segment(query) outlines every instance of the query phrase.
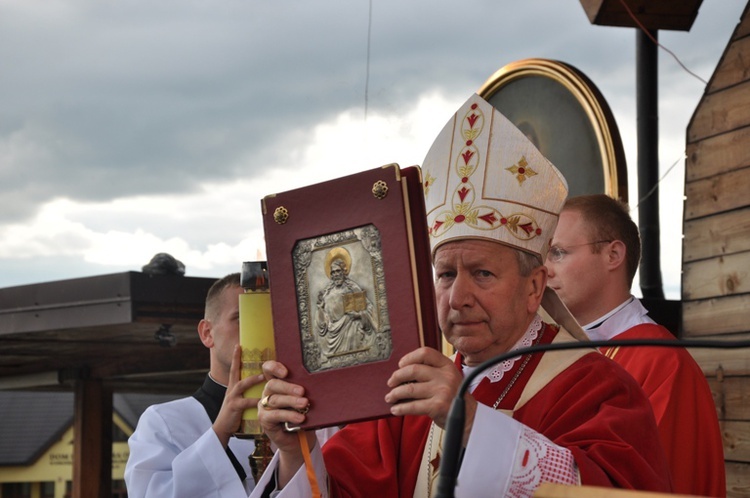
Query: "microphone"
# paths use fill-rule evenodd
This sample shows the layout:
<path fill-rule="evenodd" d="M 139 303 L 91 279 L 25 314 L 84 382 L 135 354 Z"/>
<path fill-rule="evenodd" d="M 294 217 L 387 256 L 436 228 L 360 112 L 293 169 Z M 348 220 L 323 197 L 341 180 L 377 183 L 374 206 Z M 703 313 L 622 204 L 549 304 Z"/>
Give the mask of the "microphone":
<path fill-rule="evenodd" d="M 453 498 L 458 474 L 460 469 L 459 456 L 461 452 L 465 419 L 465 404 L 464 397 L 473 379 L 494 365 L 511 358 L 523 355 L 549 351 L 594 348 L 614 346 L 648 346 L 694 348 L 723 349 L 733 349 L 750 347 L 750 340 L 734 341 L 706 340 L 693 339 L 689 340 L 673 339 L 631 339 L 627 340 L 592 340 L 584 342 L 567 342 L 537 345 L 513 350 L 494 357 L 482 363 L 464 378 L 454 399 L 447 417 L 443 443 L 443 453 L 440 464 L 436 498 Z"/>

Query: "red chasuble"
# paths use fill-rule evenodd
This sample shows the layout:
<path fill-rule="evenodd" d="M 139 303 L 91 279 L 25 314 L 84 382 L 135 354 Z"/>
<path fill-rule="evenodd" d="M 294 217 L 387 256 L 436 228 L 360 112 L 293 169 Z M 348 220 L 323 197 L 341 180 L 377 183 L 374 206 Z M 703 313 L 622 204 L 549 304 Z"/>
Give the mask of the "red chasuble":
<path fill-rule="evenodd" d="M 633 379 L 620 367 L 600 354 L 586 354 L 551 381 L 514 414 L 514 419 L 539 432 L 556 444 L 571 450 L 579 468 L 582 484 L 667 492 L 671 490 L 666 458 L 658 441 L 657 430 L 648 400 Z M 329 477 L 331 497 L 412 497 L 431 421 L 427 416 L 415 417 L 396 417 L 349 425 L 328 441 L 322 450 Z M 499 382 L 482 381 L 473 394 L 478 401 L 489 406 L 493 405 L 523 362 L 519 359 Z M 498 408 L 512 409 L 543 355 L 534 355 Z M 557 333 L 557 329 L 546 324 L 540 342 L 549 344 Z M 460 355 L 456 361 L 460 369 Z"/>
<path fill-rule="evenodd" d="M 680 348 L 643 347 L 613 348 L 601 348 L 603 352 L 630 373 L 642 387 L 651 402 L 661 439 L 666 452 L 672 475 L 673 488 L 676 493 L 718 497 L 726 496 L 726 484 L 722 438 L 712 395 L 703 373 L 687 350 Z M 618 335 L 612 339 L 632 339 L 639 338 L 674 339 L 673 335 L 664 327 L 654 324 L 640 324 Z"/>

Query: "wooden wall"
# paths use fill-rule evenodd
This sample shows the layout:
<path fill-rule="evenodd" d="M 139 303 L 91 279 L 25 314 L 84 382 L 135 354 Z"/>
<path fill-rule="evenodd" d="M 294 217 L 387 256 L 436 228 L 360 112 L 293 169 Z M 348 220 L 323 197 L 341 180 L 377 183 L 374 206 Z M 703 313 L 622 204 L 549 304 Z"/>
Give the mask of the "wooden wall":
<path fill-rule="evenodd" d="M 687 151 L 684 220 L 682 295 L 682 334 L 684 338 L 750 339 L 750 4 L 747 5 L 687 129 Z M 706 374 L 712 389 L 722 427 L 727 475 L 728 497 L 750 497 L 750 350 L 691 350 Z"/>

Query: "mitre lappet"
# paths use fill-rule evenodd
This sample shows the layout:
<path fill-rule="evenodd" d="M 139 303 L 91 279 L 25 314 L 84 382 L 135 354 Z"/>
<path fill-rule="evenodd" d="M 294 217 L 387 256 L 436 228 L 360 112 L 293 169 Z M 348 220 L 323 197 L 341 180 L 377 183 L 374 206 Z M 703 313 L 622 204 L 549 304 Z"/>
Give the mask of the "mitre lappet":
<path fill-rule="evenodd" d="M 441 131 L 431 147 L 422 165 L 423 185 L 432 254 L 443 244 L 455 240 L 472 239 L 491 240 L 536 255 L 544 263 L 563 206 L 568 193 L 567 182 L 559 170 L 546 158 L 520 130 L 488 102 L 474 93 L 459 109 Z M 588 340 L 585 334 L 554 291 L 547 288 L 541 305 L 549 316 L 580 340 Z"/>

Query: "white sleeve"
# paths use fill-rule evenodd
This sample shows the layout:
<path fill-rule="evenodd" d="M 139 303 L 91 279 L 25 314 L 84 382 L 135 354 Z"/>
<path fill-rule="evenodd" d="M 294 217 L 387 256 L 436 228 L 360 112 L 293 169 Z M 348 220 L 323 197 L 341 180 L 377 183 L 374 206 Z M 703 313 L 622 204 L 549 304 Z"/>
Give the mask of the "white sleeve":
<path fill-rule="evenodd" d="M 474 422 L 458 477 L 455 497 L 507 496 L 520 497 L 531 496 L 541 482 L 553 482 L 571 484 L 580 484 L 580 477 L 572 453 L 567 449 L 556 445 L 546 437 L 518 422 L 512 418 L 485 405 L 478 404 Z"/>
<path fill-rule="evenodd" d="M 217 436 L 211 428 L 198 437 L 196 441 L 184 448 L 175 442 L 168 425 L 157 410 L 149 408 L 142 415 L 135 431 L 129 440 L 130 453 L 125 470 L 125 480 L 129 497 L 134 498 L 163 497 L 175 497 L 186 498 L 211 496 L 224 497 L 238 497 L 247 496 L 247 491 L 238 476 Z"/>
<path fill-rule="evenodd" d="M 311 486 L 308 480 L 305 466 L 303 464 L 288 484 L 283 489 L 272 492 L 270 496 L 273 498 L 312 498 L 312 493 Z M 327 487 L 327 475 L 321 449 L 321 439 L 327 440 L 326 433 L 317 432 L 318 442 L 311 450 L 311 459 L 320 491 L 323 498 L 327 498 L 329 494 Z M 274 456 L 256 485 L 249 498 L 261 498 L 265 489 L 275 474 L 278 467 L 278 451 Z"/>

